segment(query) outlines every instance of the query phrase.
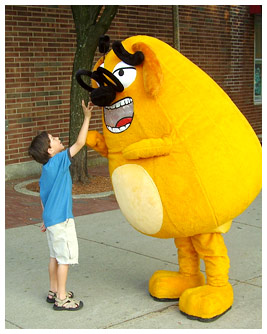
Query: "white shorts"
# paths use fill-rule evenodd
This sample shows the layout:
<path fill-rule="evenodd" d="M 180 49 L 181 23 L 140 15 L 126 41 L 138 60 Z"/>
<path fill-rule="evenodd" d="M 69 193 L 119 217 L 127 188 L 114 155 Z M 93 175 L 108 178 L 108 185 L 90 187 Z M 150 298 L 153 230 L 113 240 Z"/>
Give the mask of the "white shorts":
<path fill-rule="evenodd" d="M 59 264 L 78 264 L 78 244 L 76 231 L 75 226 L 74 219 L 70 218 L 64 222 L 48 227 L 47 227 L 46 231 L 49 249 L 50 251 L 50 257 L 55 258 Z"/>

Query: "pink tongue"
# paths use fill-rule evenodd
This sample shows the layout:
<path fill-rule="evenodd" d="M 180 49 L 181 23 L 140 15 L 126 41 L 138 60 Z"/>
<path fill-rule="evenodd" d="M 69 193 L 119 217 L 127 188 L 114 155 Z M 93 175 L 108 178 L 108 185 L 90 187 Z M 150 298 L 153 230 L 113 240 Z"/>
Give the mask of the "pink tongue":
<path fill-rule="evenodd" d="M 132 119 L 131 117 L 127 117 L 129 118 L 124 118 L 118 121 L 118 124 L 117 122 L 116 127 L 121 127 L 129 123 L 131 123 Z"/>

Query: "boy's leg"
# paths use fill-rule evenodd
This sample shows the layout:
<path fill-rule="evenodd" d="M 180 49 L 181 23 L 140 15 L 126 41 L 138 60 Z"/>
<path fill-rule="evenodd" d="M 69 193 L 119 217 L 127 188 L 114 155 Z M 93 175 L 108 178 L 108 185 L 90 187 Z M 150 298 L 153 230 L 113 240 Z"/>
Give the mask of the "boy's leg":
<path fill-rule="evenodd" d="M 68 271 L 69 265 L 67 264 L 58 264 L 58 269 L 57 273 L 58 279 L 58 288 L 57 297 L 54 305 L 54 309 L 66 309 L 71 308 L 73 311 L 76 307 L 77 310 L 83 307 L 83 305 L 82 301 L 78 301 L 73 299 L 69 299 L 66 292 L 66 286 Z M 63 302 L 61 306 L 60 303 Z"/>
<path fill-rule="evenodd" d="M 66 298 L 66 286 L 68 271 L 69 265 L 67 264 L 58 264 L 57 277 L 57 285 L 58 289 L 57 290 L 57 298 L 61 299 L 62 300 Z"/>
<path fill-rule="evenodd" d="M 69 264 L 78 263 L 78 243 L 77 238 L 74 221 L 73 219 L 68 219 L 63 223 L 59 225 L 61 238 L 64 239 L 64 244 L 61 245 L 60 251 L 57 252 L 58 256 L 58 263 L 59 261 L 57 275 L 58 284 L 57 297 L 62 300 L 66 298 L 66 287 L 67 279 Z"/>
<path fill-rule="evenodd" d="M 58 278 L 57 280 L 58 264 L 56 258 L 50 257 L 49 266 L 48 271 L 49 271 L 50 289 L 51 291 L 56 292 L 57 292 Z"/>
<path fill-rule="evenodd" d="M 73 299 L 73 293 L 70 294 L 66 292 L 66 287 L 68 272 L 69 264 L 74 264 L 78 263 L 78 244 L 74 221 L 73 219 L 67 219 L 66 221 L 52 226 L 47 228 L 51 231 L 52 237 L 52 245 L 53 251 L 55 255 L 57 263 L 57 296 L 55 299 L 55 303 L 53 308 L 56 310 L 69 309 L 80 309 L 83 305 L 82 301 L 77 301 Z"/>
<path fill-rule="evenodd" d="M 49 290 L 55 293 L 57 292 L 57 277 L 58 263 L 56 259 L 56 255 L 53 248 L 53 235 L 49 228 L 47 228 L 46 232 L 48 243 L 49 250 L 50 254 L 50 258 L 48 268 L 49 276 L 49 280 L 50 286 Z M 47 301 L 49 302 L 53 302 L 54 300 L 54 295 L 49 292 L 47 297 Z"/>

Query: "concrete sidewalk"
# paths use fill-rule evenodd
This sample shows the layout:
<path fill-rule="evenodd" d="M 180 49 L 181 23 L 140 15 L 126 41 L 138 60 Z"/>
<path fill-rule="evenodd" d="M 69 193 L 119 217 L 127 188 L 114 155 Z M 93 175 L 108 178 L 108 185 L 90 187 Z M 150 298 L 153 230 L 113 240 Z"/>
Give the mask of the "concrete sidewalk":
<path fill-rule="evenodd" d="M 156 302 L 148 295 L 148 281 L 153 272 L 160 269 L 171 270 L 178 270 L 176 249 L 172 239 L 164 240 L 148 237 L 134 230 L 126 221 L 119 210 L 115 210 L 75 217 L 80 251 L 80 265 L 69 268 L 68 289 L 74 291 L 76 296 L 84 301 L 84 308 L 76 312 L 55 312 L 45 300 L 48 289 L 48 253 L 46 235 L 39 231 L 39 224 L 6 229 L 6 306 L 5 323 L 7 329 L 50 329 L 54 328 L 93 329 L 202 329 L 208 328 L 219 329 L 262 329 L 262 244 L 261 193 L 247 210 L 240 216 L 235 219 L 230 232 L 224 236 L 231 262 L 229 277 L 234 289 L 235 299 L 232 309 L 216 321 L 211 323 L 203 323 L 188 319 L 180 313 L 176 302 Z"/>

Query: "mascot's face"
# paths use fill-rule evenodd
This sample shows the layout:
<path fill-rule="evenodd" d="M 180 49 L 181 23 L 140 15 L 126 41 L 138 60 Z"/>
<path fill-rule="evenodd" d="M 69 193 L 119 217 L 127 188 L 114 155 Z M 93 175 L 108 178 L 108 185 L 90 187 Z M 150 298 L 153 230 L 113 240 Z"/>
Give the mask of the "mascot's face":
<path fill-rule="evenodd" d="M 125 147 L 135 142 L 143 139 L 160 137 L 170 133 L 171 126 L 169 121 L 162 109 L 162 105 L 158 103 L 162 85 L 163 77 L 161 67 L 157 58 L 153 50 L 146 44 L 142 42 L 141 35 L 124 40 L 123 44 L 115 45 L 105 58 L 104 63 L 102 57 L 95 66 L 93 70 L 99 72 L 103 69 L 109 71 L 102 74 L 110 82 L 115 83 L 116 94 L 113 95 L 108 93 L 109 84 L 101 87 L 96 81 L 92 80 L 94 90 L 91 96 L 93 103 L 104 107 L 103 110 L 103 130 L 106 142 L 109 150 L 120 152 Z"/>
<path fill-rule="evenodd" d="M 116 101 L 111 105 L 104 108 L 104 121 L 107 128 L 111 133 L 121 133 L 127 130 L 131 125 L 133 120 L 134 114 L 134 108 L 133 99 L 130 95 L 125 97 L 121 97 L 121 99 Z M 125 90 L 134 83 L 136 79 L 137 71 L 136 67 L 127 64 L 121 61 L 113 68 L 112 74 L 118 78 L 122 84 Z"/>
<path fill-rule="evenodd" d="M 131 92 L 133 87 L 138 86 L 137 71 L 137 67 L 129 65 L 123 62 L 116 59 L 114 64 L 110 65 L 109 67 L 113 75 L 118 78 L 123 86 L 123 92 L 118 93 L 114 101 L 112 101 L 111 105 L 106 105 L 104 108 L 104 123 L 109 132 L 113 134 L 118 134 L 128 130 L 131 125 L 133 121 L 134 115 L 134 105 L 133 96 Z M 102 63 L 101 67 L 105 65 Z"/>

